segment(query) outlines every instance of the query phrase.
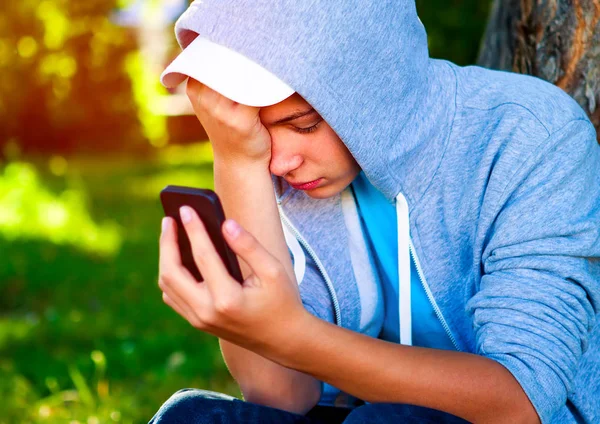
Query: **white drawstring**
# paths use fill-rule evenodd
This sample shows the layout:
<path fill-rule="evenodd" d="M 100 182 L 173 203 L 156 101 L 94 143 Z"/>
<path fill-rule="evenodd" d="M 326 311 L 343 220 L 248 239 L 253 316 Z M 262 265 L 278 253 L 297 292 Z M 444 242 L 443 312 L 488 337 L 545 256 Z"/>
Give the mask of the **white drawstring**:
<path fill-rule="evenodd" d="M 411 283 L 410 238 L 409 215 L 408 203 L 401 192 L 396 198 L 397 226 L 398 246 L 399 306 L 399 327 L 400 343 L 404 345 L 412 345 L 412 328 L 411 305 Z"/>
<path fill-rule="evenodd" d="M 298 285 L 300 285 L 304 277 L 306 266 L 306 257 L 304 253 L 300 244 L 294 235 L 289 230 L 286 225 L 282 225 L 284 233 L 285 240 L 287 245 L 291 251 L 293 259 L 294 272 Z"/>

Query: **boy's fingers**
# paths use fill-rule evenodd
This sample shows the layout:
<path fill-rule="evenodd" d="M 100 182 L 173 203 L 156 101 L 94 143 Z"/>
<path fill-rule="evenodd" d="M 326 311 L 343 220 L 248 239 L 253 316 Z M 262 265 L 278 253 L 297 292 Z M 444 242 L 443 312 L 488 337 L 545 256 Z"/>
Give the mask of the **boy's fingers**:
<path fill-rule="evenodd" d="M 182 265 L 177 238 L 177 230 L 175 221 L 169 217 L 164 217 L 162 231 L 160 238 L 159 269 L 159 282 L 162 290 L 167 292 L 171 298 L 177 297 L 180 305 L 186 304 L 191 310 L 198 295 L 200 295 L 196 281 L 188 270 Z"/>
<path fill-rule="evenodd" d="M 223 226 L 223 232 L 229 245 L 235 253 L 243 259 L 249 266 L 257 277 L 263 281 L 277 281 L 283 278 L 288 278 L 287 274 L 282 264 L 263 247 L 254 236 L 244 229 L 236 222 L 231 219 L 227 219 Z"/>
<path fill-rule="evenodd" d="M 163 292 L 162 294 L 162 298 L 165 304 L 166 304 L 178 313 L 180 316 L 189 321 L 189 313 L 176 301 L 171 298 L 172 297 L 167 294 L 167 292 Z"/>
<path fill-rule="evenodd" d="M 181 217 L 187 234 L 189 238 L 194 260 L 210 291 L 214 295 L 218 292 L 228 291 L 231 285 L 236 283 L 229 274 L 214 246 L 207 232 L 203 223 L 193 209 L 188 206 L 183 206 L 180 210 Z"/>
<path fill-rule="evenodd" d="M 188 317 L 192 315 L 191 307 L 186 299 L 182 297 L 177 288 L 172 281 L 170 282 L 161 277 L 159 277 L 158 285 L 163 294 L 163 300 L 165 300 L 165 296 L 168 296 L 172 303 L 178 306 L 177 312 L 185 318 L 188 319 Z M 169 306 L 173 307 L 170 303 Z"/>
<path fill-rule="evenodd" d="M 182 266 L 181 258 L 177 242 L 177 232 L 174 226 L 175 223 L 173 219 L 169 217 L 164 217 L 162 221 L 162 230 L 159 242 L 159 275 L 168 275 L 177 278 L 179 271 L 178 269 Z"/>

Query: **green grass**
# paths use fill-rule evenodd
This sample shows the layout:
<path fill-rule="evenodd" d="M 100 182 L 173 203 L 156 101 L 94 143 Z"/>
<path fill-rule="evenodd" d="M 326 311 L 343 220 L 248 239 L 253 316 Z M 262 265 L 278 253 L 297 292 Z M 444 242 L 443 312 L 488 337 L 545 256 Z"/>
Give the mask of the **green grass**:
<path fill-rule="evenodd" d="M 50 235 L 27 231 L 28 221 L 3 233 L 0 226 L 0 394 L 0 423 L 123 422 L 146 423 L 163 402 L 176 390 L 186 387 L 196 387 L 219 391 L 236 396 L 240 395 L 221 358 L 216 339 L 196 330 L 162 302 L 157 283 L 158 261 L 158 239 L 162 210 L 158 196 L 160 189 L 169 184 L 212 187 L 212 165 L 206 144 L 191 147 L 163 149 L 153 158 L 141 160 L 132 158 L 70 158 L 65 172 L 51 173 L 46 158 L 31 158 L 26 162 L 34 164 L 41 186 L 35 189 L 58 199 L 65 190 L 78 190 L 84 194 L 84 204 L 60 230 L 78 233 L 88 218 L 100 228 L 107 224 L 116 229 L 119 241 L 116 250 L 108 253 L 84 248 L 76 241 L 52 242 Z M 3 167 L 0 163 L 0 181 Z"/>

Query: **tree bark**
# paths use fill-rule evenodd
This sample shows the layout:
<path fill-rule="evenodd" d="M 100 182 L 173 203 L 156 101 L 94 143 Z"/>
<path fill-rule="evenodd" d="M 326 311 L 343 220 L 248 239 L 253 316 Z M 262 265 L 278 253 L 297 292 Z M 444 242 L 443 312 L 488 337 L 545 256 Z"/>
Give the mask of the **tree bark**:
<path fill-rule="evenodd" d="M 586 112 L 594 124 L 600 141 L 600 0 L 493 0 L 492 10 L 481 46 L 478 64 L 485 67 L 537 76 L 560 87 L 573 97 Z"/>

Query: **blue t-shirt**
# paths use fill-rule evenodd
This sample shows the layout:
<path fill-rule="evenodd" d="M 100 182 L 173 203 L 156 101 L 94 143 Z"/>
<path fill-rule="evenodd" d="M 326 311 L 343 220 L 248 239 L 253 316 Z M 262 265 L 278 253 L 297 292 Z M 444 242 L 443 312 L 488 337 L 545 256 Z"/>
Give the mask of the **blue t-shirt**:
<path fill-rule="evenodd" d="M 379 337 L 387 341 L 400 342 L 399 331 L 398 267 L 397 222 L 395 205 L 389 203 L 381 193 L 370 184 L 362 170 L 350 186 L 354 194 L 362 225 L 375 258 L 375 262 L 383 290 L 385 310 L 385 317 L 383 327 Z M 451 350 L 456 350 L 437 316 L 423 286 L 426 282 L 421 282 L 414 261 L 411 255 L 411 293 L 412 337 L 413 345 L 417 346 Z"/>

